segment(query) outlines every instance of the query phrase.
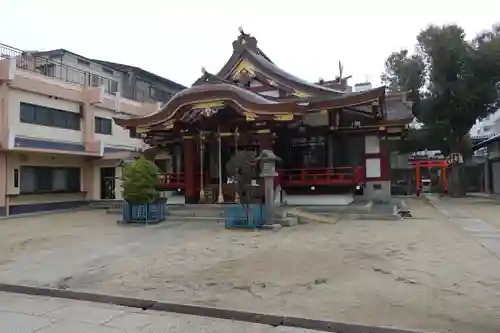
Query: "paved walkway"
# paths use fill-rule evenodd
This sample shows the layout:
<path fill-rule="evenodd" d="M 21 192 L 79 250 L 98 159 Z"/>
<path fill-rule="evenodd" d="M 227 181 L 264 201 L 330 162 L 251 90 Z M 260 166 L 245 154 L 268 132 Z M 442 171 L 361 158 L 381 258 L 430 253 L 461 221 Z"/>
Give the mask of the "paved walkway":
<path fill-rule="evenodd" d="M 0 332 L 5 333 L 140 333 L 158 333 L 205 332 L 232 333 L 236 332 L 281 333 L 312 333 L 316 331 L 285 327 L 272 327 L 265 325 L 202 317 L 155 311 L 142 311 L 134 308 L 72 300 L 47 297 L 5 293 L 0 292 Z"/>
<path fill-rule="evenodd" d="M 500 229 L 499 229 L 480 219 L 473 216 L 466 211 L 461 209 L 447 201 L 447 199 L 441 199 L 434 195 L 426 195 L 432 205 L 456 223 L 464 230 L 474 236 L 481 245 L 489 251 L 500 260 Z"/>

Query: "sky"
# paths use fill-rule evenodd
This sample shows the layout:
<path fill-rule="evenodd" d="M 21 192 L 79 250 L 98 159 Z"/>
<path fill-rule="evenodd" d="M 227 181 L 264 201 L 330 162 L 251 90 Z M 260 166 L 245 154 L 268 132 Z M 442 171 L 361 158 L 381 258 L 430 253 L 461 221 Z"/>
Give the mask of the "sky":
<path fill-rule="evenodd" d="M 46 50 L 63 48 L 87 57 L 134 65 L 185 85 L 190 86 L 202 73 L 201 68 L 216 74 L 232 53 L 232 42 L 238 35 L 238 26 L 257 38 L 259 47 L 281 68 L 306 80 L 333 79 L 338 73 L 338 60 L 343 63 L 345 75 L 352 75 L 351 84 L 367 81 L 379 86 L 385 60 L 391 52 L 404 48 L 413 50 L 416 35 L 429 24 L 457 23 L 462 26 L 470 37 L 500 21 L 500 1 L 484 0 L 466 1 L 436 0 L 406 1 L 384 0 L 373 1 L 367 0 L 310 0 L 306 1 L 262 0 L 243 1 L 217 0 L 144 0 L 138 1 L 98 0 L 0 0 L 0 42 L 25 50 Z"/>

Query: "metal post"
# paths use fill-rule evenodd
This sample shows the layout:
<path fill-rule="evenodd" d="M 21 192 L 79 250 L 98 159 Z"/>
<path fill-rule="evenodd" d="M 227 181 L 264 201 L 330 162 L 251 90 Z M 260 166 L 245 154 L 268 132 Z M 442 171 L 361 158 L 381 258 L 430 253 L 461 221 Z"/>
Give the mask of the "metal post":
<path fill-rule="evenodd" d="M 239 135 L 238 126 L 235 130 L 234 136 L 235 138 L 235 155 L 238 151 L 238 143 Z M 238 193 L 239 192 L 235 191 L 235 195 L 234 199 L 235 203 L 239 203 L 240 202 L 240 198 Z"/>
<path fill-rule="evenodd" d="M 224 198 L 222 192 L 222 140 L 219 126 L 218 128 L 218 160 L 219 170 L 218 168 L 219 174 L 219 188 L 218 203 L 222 203 L 224 202 Z"/>
<path fill-rule="evenodd" d="M 203 142 L 203 135 L 204 134 L 200 133 L 200 138 L 199 142 L 200 148 L 200 190 L 199 197 L 200 195 L 199 201 L 202 202 L 205 200 L 204 185 L 203 166 L 203 153 L 204 149 Z"/>
<path fill-rule="evenodd" d="M 483 174 L 484 172 L 484 192 L 488 194 L 491 194 L 491 175 L 490 170 L 489 153 L 488 148 L 483 148 L 486 150 L 485 154 L 484 169 Z"/>

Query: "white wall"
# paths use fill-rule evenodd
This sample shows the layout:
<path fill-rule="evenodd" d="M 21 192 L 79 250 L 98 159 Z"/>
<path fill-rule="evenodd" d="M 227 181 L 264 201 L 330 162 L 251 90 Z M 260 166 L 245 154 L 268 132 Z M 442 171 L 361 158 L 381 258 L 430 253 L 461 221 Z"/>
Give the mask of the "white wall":
<path fill-rule="evenodd" d="M 54 141 L 61 141 L 81 143 L 83 138 L 82 131 L 37 125 L 20 122 L 20 103 L 23 102 L 72 112 L 79 113 L 79 104 L 75 102 L 59 99 L 15 89 L 9 90 L 9 127 L 16 135 L 35 138 L 46 139 Z"/>
<path fill-rule="evenodd" d="M 32 194 L 20 195 L 19 192 L 21 179 L 19 179 L 19 188 L 14 188 L 14 169 L 19 169 L 22 165 L 31 166 L 55 166 L 78 167 L 83 168 L 83 164 L 84 158 L 79 156 L 72 156 L 57 154 L 19 153 L 11 152 L 7 158 L 8 171 L 7 180 L 7 195 L 15 195 L 10 198 L 10 205 L 47 202 L 84 200 L 85 194 L 83 193 L 47 194 Z M 83 187 L 83 178 L 80 180 Z M 83 169 L 81 175 L 83 177 Z"/>
<path fill-rule="evenodd" d="M 102 140 L 105 146 L 119 148 L 121 147 L 126 148 L 146 148 L 146 146 L 141 139 L 130 138 L 129 131 L 117 125 L 112 121 L 112 135 L 101 134 L 95 133 L 95 139 Z M 116 113 L 113 111 L 100 108 L 95 108 L 95 116 L 97 117 L 111 119 L 115 116 L 116 118 Z M 119 115 L 120 118 L 128 118 L 128 116 L 124 115 Z"/>

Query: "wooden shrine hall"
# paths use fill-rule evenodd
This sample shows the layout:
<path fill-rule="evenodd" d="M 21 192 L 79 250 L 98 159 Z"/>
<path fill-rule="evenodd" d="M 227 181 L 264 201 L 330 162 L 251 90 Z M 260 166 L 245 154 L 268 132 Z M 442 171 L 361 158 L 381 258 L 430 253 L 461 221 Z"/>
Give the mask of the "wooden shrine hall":
<path fill-rule="evenodd" d="M 281 159 L 278 169 L 277 181 L 288 204 L 329 203 L 328 197 L 342 193 L 352 197 L 355 187 L 369 197 L 376 196 L 380 199 L 390 197 L 388 140 L 399 140 L 412 119 L 411 104 L 405 100 L 405 94 L 387 95 L 383 87 L 354 92 L 348 92 L 347 78 L 339 77 L 335 80 L 311 83 L 296 77 L 280 68 L 259 48 L 256 38 L 240 29 L 240 34 L 233 44 L 233 53 L 222 69 L 215 74 L 203 70 L 203 74 L 192 86 L 178 93 L 157 112 L 140 118 L 114 119 L 116 124 L 141 133 L 145 142 L 151 146 L 150 152 L 168 151 L 172 161 L 165 171 L 162 188 L 182 194 L 186 203 L 211 202 L 232 202 L 235 198 L 230 179 L 226 176 L 225 165 L 238 150 L 250 150 L 257 154 L 264 149 L 273 150 Z"/>

